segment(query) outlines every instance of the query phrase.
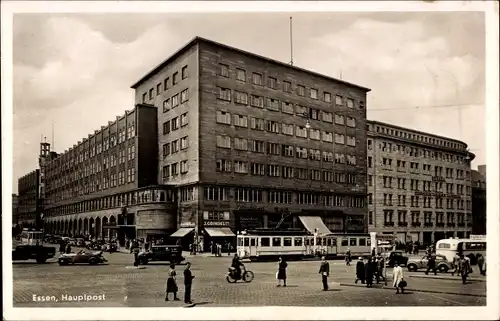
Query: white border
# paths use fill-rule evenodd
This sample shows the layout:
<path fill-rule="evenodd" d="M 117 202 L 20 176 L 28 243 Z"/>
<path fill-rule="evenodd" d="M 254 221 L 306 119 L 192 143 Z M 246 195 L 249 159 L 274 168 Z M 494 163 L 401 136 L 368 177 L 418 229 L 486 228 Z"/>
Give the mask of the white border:
<path fill-rule="evenodd" d="M 14 13 L 52 13 L 129 12 L 143 13 L 150 12 L 214 12 L 241 11 L 252 12 L 265 11 L 269 12 L 286 11 L 352 11 L 364 12 L 375 11 L 480 11 L 487 12 L 486 19 L 487 31 L 486 35 L 487 57 L 486 63 L 487 83 L 486 119 L 487 151 L 487 169 L 488 257 L 490 262 L 499 262 L 499 192 L 499 148 L 498 46 L 498 6 L 496 1 L 482 2 L 454 1 L 362 2 L 287 2 L 197 2 L 83 1 L 52 2 L 46 1 L 27 2 L 15 1 L 2 1 L 1 5 L 2 109 L 2 174 L 3 250 L 4 318 L 8 320 L 14 319 L 31 320 L 35 319 L 54 320 L 77 320 L 81 318 L 90 319 L 111 320 L 120 318 L 134 320 L 155 320 L 160 316 L 165 319 L 188 320 L 224 320 L 253 319 L 257 320 L 280 319 L 298 320 L 303 319 L 315 320 L 348 319 L 387 319 L 396 318 L 400 320 L 446 319 L 463 320 L 497 319 L 499 315 L 499 272 L 498 264 L 489 264 L 488 269 L 487 307 L 394 307 L 318 308 L 294 307 L 220 308 L 198 307 L 194 309 L 158 308 L 85 308 L 85 313 L 79 315 L 80 308 L 12 308 L 12 268 L 10 251 L 11 241 L 11 213 L 12 157 L 13 146 L 12 137 L 12 25 Z"/>

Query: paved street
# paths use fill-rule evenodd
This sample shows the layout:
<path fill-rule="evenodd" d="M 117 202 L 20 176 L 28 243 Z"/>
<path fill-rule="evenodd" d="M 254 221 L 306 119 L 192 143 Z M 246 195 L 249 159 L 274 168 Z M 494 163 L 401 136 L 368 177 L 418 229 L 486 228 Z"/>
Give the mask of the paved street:
<path fill-rule="evenodd" d="M 393 289 L 384 289 L 382 284 L 370 289 L 360 285 L 354 285 L 354 266 L 345 266 L 342 261 L 331 261 L 330 291 L 325 292 L 321 291 L 321 280 L 318 273 L 319 261 L 289 262 L 287 288 L 276 287 L 275 275 L 277 263 L 270 262 L 246 263 L 247 268 L 255 273 L 254 282 L 230 284 L 225 280 L 225 274 L 230 263 L 230 257 L 198 256 L 187 258 L 193 264 L 192 271 L 195 276 L 192 295 L 195 303 L 199 306 L 256 306 L 260 305 L 279 306 L 472 306 L 486 305 L 486 282 L 474 280 L 463 286 L 458 278 L 454 280 L 412 277 L 412 275 L 423 276 L 423 272 L 408 273 L 405 269 L 405 277 L 408 282 L 408 294 L 396 295 Z M 93 266 L 59 266 L 54 259 L 44 266 L 26 262 L 17 262 L 13 265 L 14 289 L 14 307 L 81 307 L 85 306 L 100 307 L 141 307 L 184 306 L 183 302 L 164 301 L 164 286 L 169 264 L 152 263 L 143 269 L 131 268 L 133 257 L 127 253 L 104 254 L 109 261 L 107 265 Z M 73 302 L 63 301 L 62 295 L 105 295 L 105 300 L 82 302 Z M 54 296 L 57 302 L 33 302 L 33 295 L 46 296 Z M 177 266 L 181 300 L 183 295 L 183 273 L 184 265 Z"/>

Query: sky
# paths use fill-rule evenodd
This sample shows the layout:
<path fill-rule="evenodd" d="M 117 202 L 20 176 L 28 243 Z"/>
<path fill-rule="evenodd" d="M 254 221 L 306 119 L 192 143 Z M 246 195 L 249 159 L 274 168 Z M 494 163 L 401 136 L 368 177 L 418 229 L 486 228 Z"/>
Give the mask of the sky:
<path fill-rule="evenodd" d="M 13 57 L 14 61 L 13 112 L 14 148 L 13 191 L 17 192 L 17 178 L 35 169 L 42 134 L 53 144 L 56 152 L 62 152 L 134 106 L 134 92 L 131 85 L 195 36 L 199 36 L 285 62 L 290 62 L 289 13 L 193 13 L 177 14 L 112 13 L 106 14 L 15 14 L 14 19 Z M 368 119 L 380 121 L 465 141 L 476 156 L 472 168 L 485 163 L 485 49 L 484 14 L 477 12 L 404 12 L 345 13 L 325 12 L 321 13 L 293 13 L 293 55 L 294 65 L 370 88 L 367 101 Z M 52 126 L 55 139 L 52 143 Z"/>

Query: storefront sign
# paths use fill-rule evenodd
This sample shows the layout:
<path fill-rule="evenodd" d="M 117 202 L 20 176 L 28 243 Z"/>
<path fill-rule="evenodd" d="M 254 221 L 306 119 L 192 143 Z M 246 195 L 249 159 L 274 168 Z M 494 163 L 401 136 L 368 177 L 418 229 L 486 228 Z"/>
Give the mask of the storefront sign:
<path fill-rule="evenodd" d="M 181 222 L 180 225 L 181 228 L 186 228 L 195 227 L 195 223 L 193 222 Z"/>
<path fill-rule="evenodd" d="M 265 209 L 265 207 L 263 207 L 250 205 L 248 206 L 241 206 L 236 209 L 236 211 L 264 211 Z"/>
<path fill-rule="evenodd" d="M 205 221 L 204 220 L 203 225 L 209 227 L 225 227 L 229 226 L 229 221 Z"/>

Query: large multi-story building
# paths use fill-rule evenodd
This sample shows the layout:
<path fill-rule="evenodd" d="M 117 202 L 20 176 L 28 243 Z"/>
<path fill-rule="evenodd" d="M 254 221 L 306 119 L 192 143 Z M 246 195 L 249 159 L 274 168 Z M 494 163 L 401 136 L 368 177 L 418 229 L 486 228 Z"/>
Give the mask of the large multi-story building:
<path fill-rule="evenodd" d="M 44 171 L 44 220 L 46 230 L 55 233 L 71 235 L 88 235 L 96 237 L 117 237 L 123 241 L 126 236 L 132 238 L 156 234 L 165 234 L 175 230 L 175 195 L 169 186 L 158 186 L 157 181 L 158 160 L 157 155 L 157 110 L 153 105 L 137 104 L 134 109 L 118 117 L 63 153 L 41 163 Z M 42 150 L 41 158 L 45 157 Z"/>
<path fill-rule="evenodd" d="M 37 169 L 19 178 L 18 183 L 17 212 L 13 214 L 13 220 L 15 224 L 19 224 L 20 227 L 25 228 L 35 228 L 37 223 L 37 217 L 40 213 L 39 190 L 39 175 L 40 171 Z"/>
<path fill-rule="evenodd" d="M 384 234 L 393 234 L 400 242 L 415 241 L 426 244 L 448 237 L 466 237 L 471 234 L 472 223 L 471 180 L 470 163 L 475 156 L 469 152 L 464 142 L 375 121 L 368 121 L 368 223 L 369 231 Z"/>
<path fill-rule="evenodd" d="M 472 170 L 471 182 L 472 184 L 472 234 L 479 235 L 486 235 L 486 219 L 487 221 L 486 214 L 486 169 L 485 165 L 480 165 L 482 166 L 478 166 L 478 170 Z"/>
<path fill-rule="evenodd" d="M 207 239 L 254 227 L 275 227 L 281 220 L 284 227 L 305 225 L 308 230 L 326 226 L 331 232 L 367 232 L 366 227 L 366 95 L 369 89 L 201 38 L 197 37 L 134 84 L 136 104 L 145 103 L 157 106 L 158 116 L 158 183 L 178 187 L 178 230 L 173 236 L 192 235 Z"/>
<path fill-rule="evenodd" d="M 19 201 L 18 196 L 17 194 L 12 194 L 12 223 L 14 224 L 18 224 L 18 217 L 17 217 Z"/>

